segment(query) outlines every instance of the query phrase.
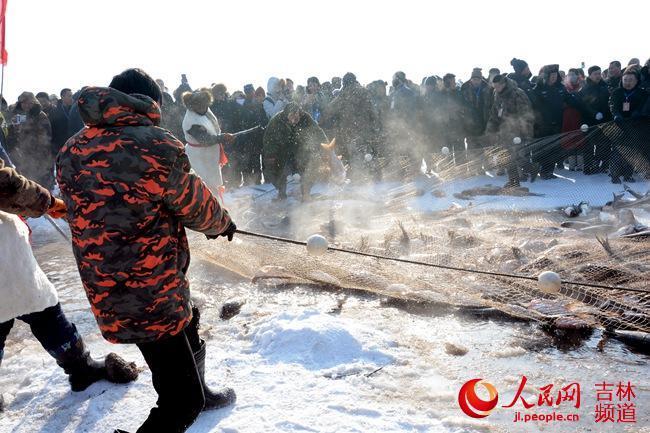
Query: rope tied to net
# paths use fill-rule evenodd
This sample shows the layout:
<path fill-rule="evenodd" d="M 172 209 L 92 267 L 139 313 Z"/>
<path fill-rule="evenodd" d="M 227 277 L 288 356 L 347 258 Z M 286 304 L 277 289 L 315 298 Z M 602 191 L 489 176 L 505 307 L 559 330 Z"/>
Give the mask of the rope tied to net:
<path fill-rule="evenodd" d="M 435 264 L 414 260 L 385 256 L 376 254 L 329 246 L 328 250 L 337 252 L 350 254 L 382 260 L 386 260 L 413 265 L 430 267 L 452 271 L 493 276 L 514 279 L 533 281 L 537 282 L 538 278 L 534 276 L 474 269 L 439 264 Z M 650 295 L 650 291 L 646 290 L 622 286 L 612 286 L 586 281 L 563 280 L 562 283 L 564 284 L 609 290 L 616 290 L 641 293 Z M 302 241 L 238 229 L 237 233 L 243 235 L 278 242 L 302 246 L 307 246 L 306 242 Z"/>

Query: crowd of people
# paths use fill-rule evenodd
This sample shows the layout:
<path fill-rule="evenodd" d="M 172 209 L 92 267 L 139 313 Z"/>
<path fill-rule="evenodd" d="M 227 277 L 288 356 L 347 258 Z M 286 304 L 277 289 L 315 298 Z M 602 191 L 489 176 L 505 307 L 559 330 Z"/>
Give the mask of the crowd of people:
<path fill-rule="evenodd" d="M 447 154 L 448 166 L 461 167 L 455 174 L 474 175 L 490 168 L 509 172 L 508 186 L 518 186 L 521 179 L 551 179 L 558 164 L 589 174 L 609 172 L 613 182 L 634 181 L 634 172 L 649 176 L 647 148 L 633 150 L 638 162 L 622 156 L 615 143 L 596 144 L 586 140 L 556 140 L 534 148 L 527 147 L 533 140 L 579 130 L 583 124 L 590 126 L 649 115 L 650 59 L 643 66 L 635 57 L 623 68 L 620 61 L 612 61 L 608 67 L 572 68 L 565 72 L 557 65 L 545 65 L 535 77 L 526 61 L 513 57 L 511 74 L 492 67 L 486 77 L 480 68 L 474 68 L 467 81 L 462 82 L 453 74 L 425 77 L 418 85 L 401 72 L 394 73 L 391 84 L 379 79 L 362 87 L 352 72 L 322 83 L 317 77 L 309 77 L 305 85 L 295 85 L 293 79 L 270 77 L 266 89 L 249 84 L 231 94 L 223 83 L 193 90 L 183 74 L 180 86 L 170 93 L 161 79 L 157 81 L 163 92 L 161 125 L 187 144 L 192 163 L 209 168 L 197 170 L 213 191 L 261 182 L 263 175 L 284 193 L 284 175 L 299 170 L 301 151 L 306 147 L 292 131 L 316 125 L 322 133 L 310 135 L 322 139 L 336 137 L 343 160 L 349 167 L 351 176 L 381 178 L 390 162 L 417 171 L 422 159 L 433 167 L 432 155 Z M 46 186 L 52 185 L 54 157 L 67 139 L 84 127 L 77 108 L 78 94 L 66 88 L 56 97 L 45 92 L 21 94 L 15 104 L 2 106 L 4 146 L 22 173 Z M 292 125 L 265 141 L 264 129 L 277 114 L 287 122 L 286 111 L 299 111 L 300 124 Z M 219 136 L 215 143 L 199 139 L 200 130 L 207 133 L 206 138 Z M 485 158 L 487 151 L 501 150 L 500 158 Z M 217 156 L 204 149 L 215 144 L 221 145 Z M 235 138 L 230 134 L 251 129 L 255 130 Z M 188 122 L 194 122 L 194 134 L 190 134 Z M 223 174 L 210 169 L 216 165 L 223 169 Z M 317 148 L 307 145 L 308 153 Z"/>
<path fill-rule="evenodd" d="M 353 178 L 407 176 L 435 155 L 446 154 L 446 165 L 467 176 L 488 168 L 487 148 L 497 148 L 506 156 L 490 167 L 508 172 L 508 186 L 517 186 L 522 177 L 550 179 L 558 163 L 568 162 L 588 174 L 609 171 L 613 181 L 632 181 L 636 171 L 647 176 L 648 137 L 643 137 L 632 158 L 623 149 L 629 143 L 580 140 L 565 135 L 586 124 L 593 127 L 607 122 L 621 129 L 650 115 L 648 61 L 643 67 L 634 58 L 624 70 L 614 61 L 605 72 L 593 65 L 585 75 L 579 67 L 563 74 L 557 65 L 546 65 L 534 79 L 525 61 L 512 59 L 513 74 L 491 69 L 487 78 L 475 67 L 468 82 L 460 85 L 453 74 L 426 78 L 417 86 L 402 71 L 394 74 L 390 91 L 383 80 L 362 86 L 351 72 L 323 83 L 312 76 L 304 88 L 287 79 L 269 78 L 267 92 L 250 84 L 230 95 L 223 84 L 192 90 L 185 76 L 172 97 L 163 84 L 139 69 L 129 69 L 114 77 L 108 87 L 85 87 L 76 93 L 64 88 L 58 98 L 24 91 L 12 107 L 3 104 L 0 155 L 0 242 L 13 246 L 0 262 L 8 287 L 0 307 L 0 362 L 3 356 L 4 343 L 16 318 L 29 324 L 34 335 L 69 376 L 72 391 L 81 391 L 100 379 L 126 383 L 137 378 L 137 368 L 111 353 L 103 362 L 92 359 L 74 325 L 64 315 L 54 288 L 31 255 L 28 230 L 20 216 L 67 218 L 71 234 L 71 244 L 85 292 L 103 338 L 113 343 L 136 344 L 149 368 L 158 400 L 137 433 L 184 432 L 202 411 L 234 405 L 237 396 L 232 388 L 213 389 L 206 384 L 206 344 L 199 335 L 200 310 L 192 303 L 187 275 L 190 258 L 186 227 L 213 239 L 225 236 L 230 242 L 238 230 L 220 198 L 225 184 L 234 187 L 268 180 L 276 186 L 280 197 L 286 196 L 286 174 L 300 173 L 303 198 L 309 198 L 309 187 L 320 176 L 340 178 L 342 162 L 333 151 L 336 142 Z M 51 193 L 55 174 L 61 198 Z M 397 162 L 398 172 L 390 172 L 390 162 Z M 544 146 L 526 146 L 541 141 Z"/>

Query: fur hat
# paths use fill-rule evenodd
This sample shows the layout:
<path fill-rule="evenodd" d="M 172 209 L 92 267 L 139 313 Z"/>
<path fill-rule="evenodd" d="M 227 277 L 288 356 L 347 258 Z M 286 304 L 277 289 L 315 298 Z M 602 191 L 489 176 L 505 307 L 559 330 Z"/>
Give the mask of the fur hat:
<path fill-rule="evenodd" d="M 622 76 L 623 75 L 633 75 L 636 77 L 637 81 L 640 81 L 641 76 L 640 75 L 640 69 L 639 65 L 631 65 L 624 69 Z"/>
<path fill-rule="evenodd" d="M 255 89 L 253 85 L 251 84 L 246 84 L 243 89 L 244 91 L 244 93 L 254 93 L 255 91 Z"/>
<path fill-rule="evenodd" d="M 505 83 L 507 78 L 507 74 L 505 73 L 497 75 L 493 78 L 493 83 L 501 83 L 501 82 Z"/>
<path fill-rule="evenodd" d="M 182 100 L 185 107 L 191 111 L 198 113 L 206 112 L 210 105 L 212 104 L 213 100 L 212 92 L 208 89 L 204 88 L 190 92 L 186 92 L 182 94 Z"/>
<path fill-rule="evenodd" d="M 552 73 L 559 73 L 559 65 L 557 64 L 550 64 L 552 65 L 548 65 L 544 66 L 543 70 L 544 74 L 549 75 Z"/>
<path fill-rule="evenodd" d="M 471 78 L 483 78 L 482 71 L 482 69 L 477 67 L 475 69 L 474 67 L 471 76 Z"/>
<path fill-rule="evenodd" d="M 515 58 L 513 58 L 510 63 L 516 73 L 519 74 L 528 66 L 527 62 L 523 60 Z"/>

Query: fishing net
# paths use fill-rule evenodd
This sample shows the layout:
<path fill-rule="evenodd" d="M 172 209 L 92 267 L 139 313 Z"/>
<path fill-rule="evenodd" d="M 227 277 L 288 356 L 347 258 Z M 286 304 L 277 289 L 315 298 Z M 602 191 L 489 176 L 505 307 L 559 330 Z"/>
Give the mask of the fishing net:
<path fill-rule="evenodd" d="M 362 291 L 378 295 L 386 302 L 419 304 L 467 311 L 483 315 L 500 315 L 516 319 L 538 321 L 558 329 L 592 329 L 650 331 L 650 233 L 643 222 L 650 218 L 650 196 L 644 193 L 650 186 L 642 177 L 649 172 L 647 154 L 650 143 L 650 120 L 645 119 L 618 125 L 612 122 L 582 130 L 524 143 L 518 151 L 521 160 L 535 165 L 535 154 L 551 154 L 571 141 L 574 148 L 611 149 L 637 172 L 636 190 L 625 184 L 613 185 L 605 174 L 590 176 L 563 169 L 559 159 L 555 180 L 523 183 L 521 188 L 501 188 L 508 177 L 498 175 L 492 156 L 514 153 L 509 149 L 487 148 L 460 165 L 438 152 L 415 162 L 401 161 L 393 173 L 387 163 L 382 183 L 363 179 L 335 188 L 316 188 L 309 203 L 297 200 L 300 189 L 296 184 L 288 191 L 296 196 L 285 202 L 275 202 L 270 187 L 231 194 L 228 204 L 240 229 L 248 231 L 227 244 L 212 242 L 199 235 L 192 236 L 193 254 L 264 285 L 310 284 L 331 289 Z M 304 245 L 257 236 L 262 234 L 302 241 L 314 233 L 326 236 L 332 249 L 322 256 L 309 255 Z M 536 279 L 541 271 L 556 271 L 564 282 L 559 292 L 548 293 L 541 290 Z M 488 175 L 474 176 L 478 170 Z"/>

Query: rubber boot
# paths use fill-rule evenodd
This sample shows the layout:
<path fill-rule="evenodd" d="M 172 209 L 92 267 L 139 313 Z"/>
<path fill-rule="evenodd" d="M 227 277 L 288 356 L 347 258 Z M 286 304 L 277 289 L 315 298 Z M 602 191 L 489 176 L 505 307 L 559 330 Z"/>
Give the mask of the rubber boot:
<path fill-rule="evenodd" d="M 134 363 L 128 363 L 114 353 L 110 353 L 104 360 L 98 361 L 92 358 L 82 339 L 78 339 L 77 342 L 64 352 L 55 357 L 57 364 L 62 368 L 69 377 L 69 381 L 73 392 L 79 392 L 85 390 L 92 384 L 101 380 L 107 380 L 114 383 L 127 383 L 137 379 L 138 373 L 137 369 Z"/>
<path fill-rule="evenodd" d="M 206 347 L 205 341 L 201 340 L 200 345 L 200 349 L 194 353 L 195 362 L 200 379 L 202 383 L 205 397 L 205 404 L 203 411 L 223 408 L 231 405 L 236 402 L 236 395 L 233 389 L 229 388 L 223 388 L 218 391 L 213 391 L 206 385 L 205 378 L 205 369 Z"/>

